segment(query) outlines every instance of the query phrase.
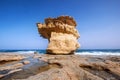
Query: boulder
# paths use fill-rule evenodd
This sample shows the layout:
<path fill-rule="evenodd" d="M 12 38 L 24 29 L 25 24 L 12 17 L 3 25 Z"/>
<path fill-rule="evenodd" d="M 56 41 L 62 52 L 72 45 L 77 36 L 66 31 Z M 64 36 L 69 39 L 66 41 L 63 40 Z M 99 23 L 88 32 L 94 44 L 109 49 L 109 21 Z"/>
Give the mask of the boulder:
<path fill-rule="evenodd" d="M 25 65 L 30 63 L 30 61 L 26 60 L 24 60 L 23 63 Z"/>
<path fill-rule="evenodd" d="M 49 18 L 45 19 L 45 23 L 44 24 L 38 23 L 37 24 L 39 34 L 44 38 L 48 39 L 49 42 L 47 50 L 47 53 L 54 54 L 69 54 L 74 53 L 74 51 L 80 47 L 80 46 L 77 40 L 80 36 L 76 28 L 76 24 L 77 25 L 75 21 L 72 17 L 68 16 L 59 16 L 61 17 L 53 18 Z"/>

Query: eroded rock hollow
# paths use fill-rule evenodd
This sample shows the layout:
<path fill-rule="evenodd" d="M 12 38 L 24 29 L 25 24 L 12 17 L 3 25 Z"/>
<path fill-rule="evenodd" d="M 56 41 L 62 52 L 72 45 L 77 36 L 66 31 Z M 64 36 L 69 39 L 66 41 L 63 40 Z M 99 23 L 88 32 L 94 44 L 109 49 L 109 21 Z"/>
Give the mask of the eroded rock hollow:
<path fill-rule="evenodd" d="M 80 46 L 77 40 L 80 36 L 76 28 L 76 24 L 77 25 L 75 21 L 72 17 L 68 16 L 59 16 L 61 17 L 53 18 L 47 18 L 45 19 L 45 23 L 41 24 L 43 23 L 37 23 L 38 30 L 40 35 L 44 38 L 48 39 L 49 42 L 47 50 L 47 53 L 54 54 L 70 54 L 74 53 L 75 50 L 80 47 Z"/>

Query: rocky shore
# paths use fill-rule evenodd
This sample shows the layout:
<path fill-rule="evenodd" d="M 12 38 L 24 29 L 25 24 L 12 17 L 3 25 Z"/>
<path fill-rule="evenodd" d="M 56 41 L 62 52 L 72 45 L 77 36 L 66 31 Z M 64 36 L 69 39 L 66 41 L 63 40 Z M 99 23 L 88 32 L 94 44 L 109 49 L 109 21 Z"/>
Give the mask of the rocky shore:
<path fill-rule="evenodd" d="M 11 53 L 0 53 L 0 80 L 120 80 L 120 56 L 98 56 L 80 55 L 59 55 L 41 54 L 33 54 L 27 55 Z"/>

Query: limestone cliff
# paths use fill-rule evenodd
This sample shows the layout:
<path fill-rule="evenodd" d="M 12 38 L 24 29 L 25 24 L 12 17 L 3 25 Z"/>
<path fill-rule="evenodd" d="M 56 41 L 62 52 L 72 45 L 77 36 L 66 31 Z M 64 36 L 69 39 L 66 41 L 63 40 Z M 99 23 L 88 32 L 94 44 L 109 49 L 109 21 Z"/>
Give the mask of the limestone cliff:
<path fill-rule="evenodd" d="M 45 19 L 45 23 L 44 24 L 38 23 L 37 24 L 38 30 L 40 35 L 44 38 L 48 39 L 49 41 L 48 47 L 47 49 L 47 53 L 56 54 L 68 54 L 72 53 L 80 46 L 77 40 L 79 37 L 80 36 L 77 30 L 76 29 L 76 25 L 77 25 L 75 21 L 72 17 L 68 16 L 59 16 L 61 17 L 53 18 L 49 18 Z"/>

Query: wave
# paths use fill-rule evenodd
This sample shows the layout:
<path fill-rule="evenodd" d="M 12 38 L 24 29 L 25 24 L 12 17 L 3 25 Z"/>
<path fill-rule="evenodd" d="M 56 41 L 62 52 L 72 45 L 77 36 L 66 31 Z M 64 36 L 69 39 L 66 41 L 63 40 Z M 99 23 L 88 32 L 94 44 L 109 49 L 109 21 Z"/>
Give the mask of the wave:
<path fill-rule="evenodd" d="M 17 51 L 13 53 L 25 54 L 35 54 L 33 53 L 45 54 L 45 52 L 41 51 Z"/>
<path fill-rule="evenodd" d="M 36 52 L 37 51 L 17 51 L 13 53 L 15 53 L 26 54 L 32 54 Z"/>
<path fill-rule="evenodd" d="M 103 49 L 99 50 L 93 50 L 95 49 L 91 50 L 77 50 L 75 53 L 75 55 L 120 55 L 120 49 L 105 49 L 101 50 Z M 13 52 L 11 53 L 25 54 L 34 54 L 36 52 L 40 54 L 45 54 L 46 52 L 46 50 L 41 50 L 37 49 L 39 50 L 35 49 L 37 50 L 33 49 L 35 50 L 0 50 L 0 54 L 2 52 L 6 53 Z"/>
<path fill-rule="evenodd" d="M 46 52 L 46 50 L 41 50 L 35 49 L 37 50 L 0 50 L 0 53 L 11 53 L 24 54 L 34 54 L 36 52 L 40 54 L 45 54 Z"/>
<path fill-rule="evenodd" d="M 101 51 L 97 52 L 98 51 L 94 52 L 75 52 L 76 55 L 120 55 L 120 52 L 99 52 Z"/>

